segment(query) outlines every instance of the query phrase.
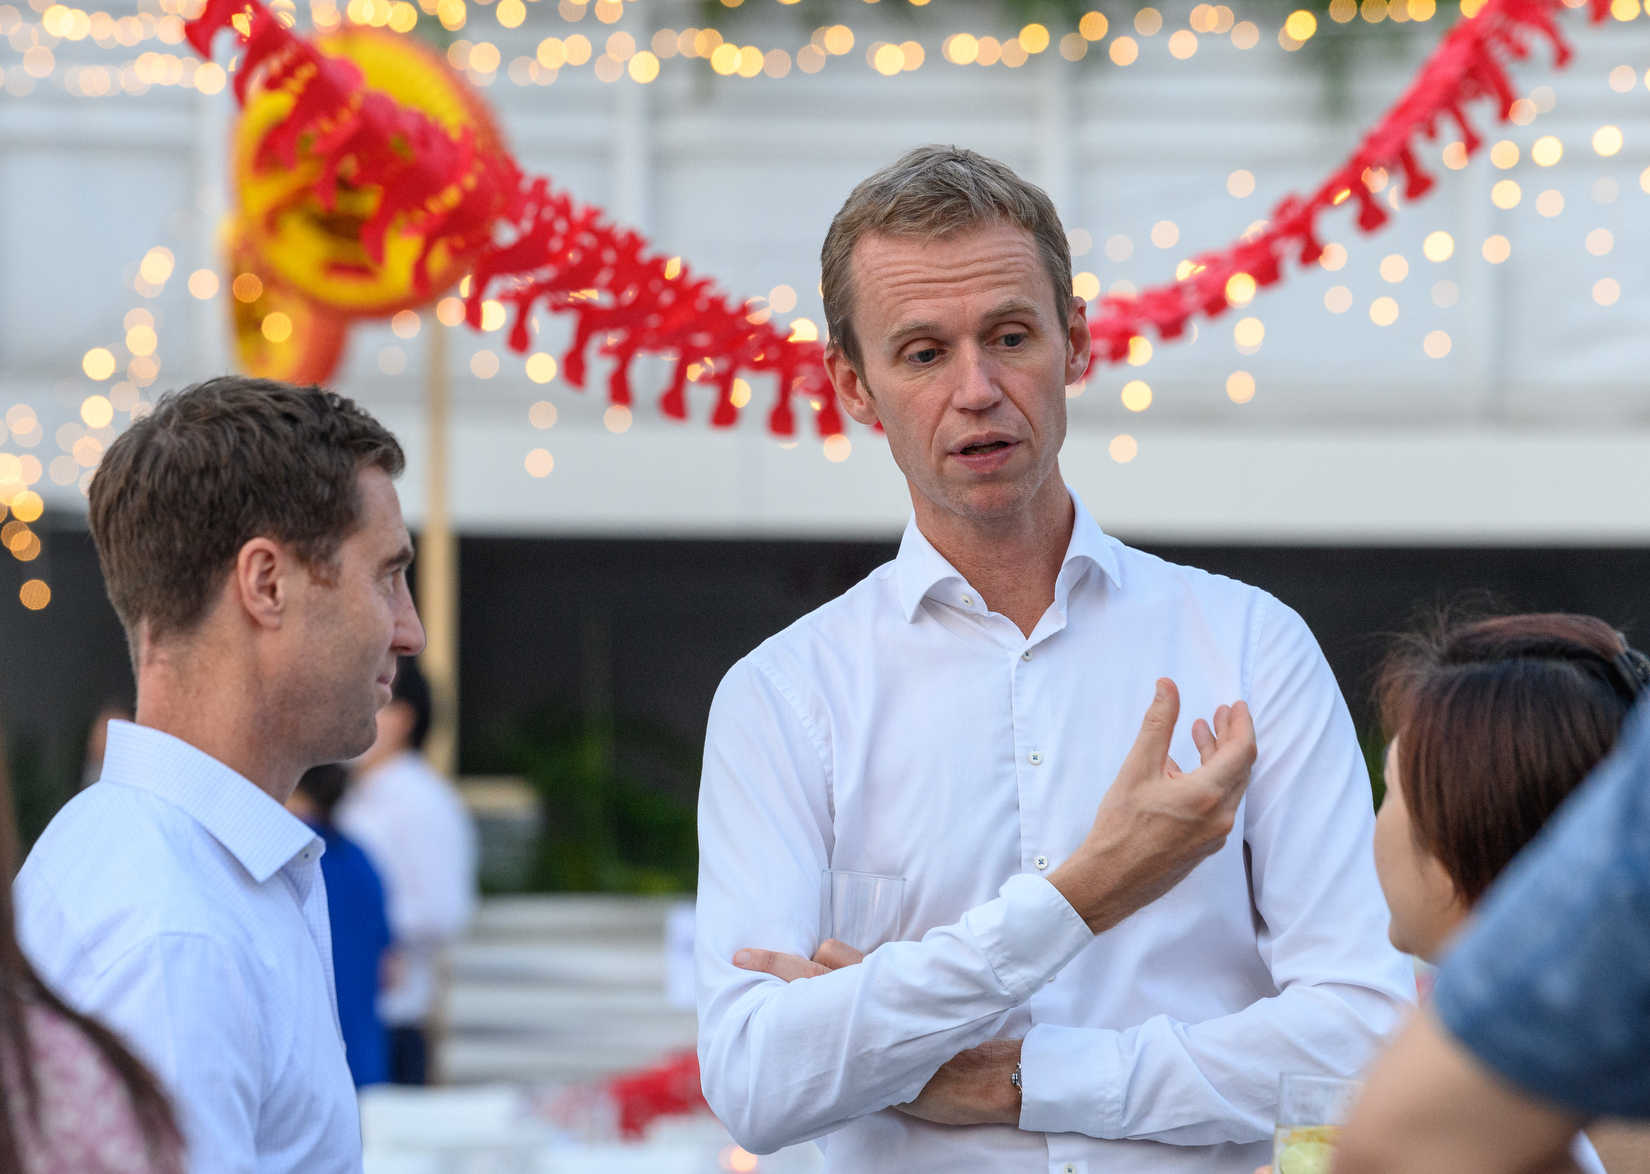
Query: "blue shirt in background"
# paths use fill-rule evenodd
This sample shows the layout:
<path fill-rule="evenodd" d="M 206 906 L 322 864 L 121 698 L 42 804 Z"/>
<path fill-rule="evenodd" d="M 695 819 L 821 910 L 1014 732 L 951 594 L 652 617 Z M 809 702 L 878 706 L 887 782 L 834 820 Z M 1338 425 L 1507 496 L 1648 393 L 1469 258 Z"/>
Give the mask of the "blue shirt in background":
<path fill-rule="evenodd" d="M 392 944 L 381 880 L 362 849 L 330 825 L 311 825 L 326 844 L 320 864 L 327 892 L 337 1004 L 349 1068 L 356 1087 L 385 1082 L 388 1078 L 388 1050 L 386 1032 L 376 1012 L 382 954 Z"/>
<path fill-rule="evenodd" d="M 1584 782 L 1490 891 L 1476 923 L 1444 962 L 1435 982 L 1432 1006 L 1445 1027 L 1476 1056 L 1514 1085 L 1587 1116 L 1650 1117 L 1650 704 L 1638 705 L 1612 754 Z"/>

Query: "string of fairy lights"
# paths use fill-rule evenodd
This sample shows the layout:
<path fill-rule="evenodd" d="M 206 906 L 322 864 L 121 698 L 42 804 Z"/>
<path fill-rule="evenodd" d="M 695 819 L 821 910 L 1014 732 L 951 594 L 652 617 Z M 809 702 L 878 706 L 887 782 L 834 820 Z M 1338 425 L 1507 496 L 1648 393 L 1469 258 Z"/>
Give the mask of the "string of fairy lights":
<path fill-rule="evenodd" d="M 969 31 L 954 32 L 931 48 L 916 40 L 864 43 L 846 23 L 818 28 L 795 50 L 731 42 L 717 28 L 658 29 L 641 45 L 630 31 L 599 29 L 624 20 L 626 0 L 558 0 L 554 14 L 570 26 L 594 17 L 590 31 L 543 37 L 531 55 L 519 54 L 506 63 L 503 49 L 491 39 L 523 27 L 533 8 L 549 12 L 549 0 L 363 0 L 308 0 L 307 15 L 311 29 L 324 34 L 349 23 L 411 33 L 430 18 L 448 34 L 468 33 L 448 46 L 449 61 L 482 88 L 503 77 L 520 86 L 553 84 L 563 70 L 589 67 L 602 82 L 652 83 L 671 59 L 702 60 L 718 75 L 745 79 L 821 73 L 833 59 L 861 58 L 875 73 L 892 76 L 920 69 L 931 62 L 1015 69 L 1048 51 L 1073 63 L 1102 48 L 1113 65 L 1126 67 L 1138 60 L 1145 42 L 1166 31 L 1165 15 L 1154 7 L 1141 8 L 1124 27 L 1096 9 L 1082 16 L 1075 28 L 1061 33 L 1033 21 L 1008 38 Z M 29 95 L 37 82 L 49 79 L 71 94 L 87 97 L 144 93 L 152 86 L 176 86 L 211 94 L 220 91 L 228 78 L 222 66 L 168 49 L 184 44 L 183 25 L 191 0 L 139 0 L 137 13 L 120 17 L 42 0 L 30 0 L 27 12 L 10 3 L 0 4 L 0 33 L 20 57 L 0 68 L 0 84 L 15 98 Z M 1168 54 L 1181 61 L 1194 57 L 1207 37 L 1225 37 L 1240 50 L 1254 49 L 1264 38 L 1256 22 L 1238 19 L 1229 6 L 1200 3 L 1191 10 L 1185 26 L 1167 33 Z M 1335 23 L 1429 22 L 1439 14 L 1438 0 L 1331 0 L 1326 16 Z M 62 63 L 57 58 L 64 42 L 112 51 L 137 47 L 148 40 L 163 46 L 118 63 Z M 1319 32 L 1318 16 L 1303 8 L 1290 14 L 1274 33 L 1285 50 L 1297 50 Z M 1633 21 L 1645 11 L 1640 0 L 1612 0 L 1612 14 L 1618 21 Z M 270 8 L 292 25 L 300 18 L 295 0 L 273 0 Z M 1460 0 L 1459 11 L 1470 16 L 1484 0 Z M 488 35 L 487 9 L 499 33 Z"/>
<path fill-rule="evenodd" d="M 341 12 L 332 0 L 310 0 L 308 18 L 320 33 L 351 23 L 411 33 L 422 17 L 433 17 L 449 32 L 477 36 L 451 40 L 447 60 L 480 87 L 505 78 L 519 86 L 550 85 L 564 69 L 589 67 L 603 83 L 651 84 L 671 59 L 700 60 L 719 76 L 747 79 L 821 73 L 833 59 L 861 58 L 874 73 L 889 77 L 923 68 L 936 59 L 953 66 L 1018 68 L 1044 52 L 1074 63 L 1097 50 L 1124 68 L 1139 59 L 1142 44 L 1165 30 L 1161 12 L 1143 7 L 1120 30 L 1096 10 L 1063 35 L 1033 22 L 1006 39 L 964 31 L 947 35 L 932 55 L 919 41 L 859 43 L 851 27 L 821 26 L 795 51 L 734 43 L 713 28 L 659 29 L 641 47 L 626 30 L 562 31 L 506 63 L 498 46 L 481 35 L 486 20 L 462 0 L 349 0 Z M 150 409 L 143 393 L 160 377 L 159 311 L 140 304 L 123 315 L 121 335 L 83 353 L 80 374 L 108 388 L 82 398 L 77 419 L 55 428 L 56 454 L 44 456 L 45 428 L 29 403 L 13 403 L 0 419 L 0 543 L 18 562 L 33 562 L 44 549 L 34 526 L 45 512 L 39 481 L 86 489 L 104 450 L 124 425 Z M 0 64 L 0 89 L 21 98 L 47 79 L 73 96 L 141 95 L 156 85 L 218 93 L 229 79 L 223 66 L 155 49 L 118 64 L 62 64 L 54 51 L 65 41 L 111 50 L 181 45 L 187 0 L 141 0 L 136 15 L 119 16 L 31 0 L 32 18 L 10 4 L 0 4 L 0 32 L 20 58 Z M 1539 216 L 1554 219 L 1566 210 L 1565 194 L 1541 179 L 1577 148 L 1545 133 L 1524 146 L 1507 137 L 1491 145 L 1487 156 L 1500 177 L 1487 193 L 1493 206 L 1508 211 L 1530 198 Z M 1241 51 L 1261 43 L 1260 28 L 1223 5 L 1199 4 L 1165 40 L 1170 56 L 1187 61 L 1207 37 L 1225 37 Z M 1369 300 L 1366 313 L 1377 328 L 1392 326 L 1402 314 L 1396 287 L 1429 264 L 1442 265 L 1459 252 L 1452 234 L 1439 229 L 1425 236 L 1418 265 L 1397 251 L 1380 260 L 1379 278 L 1394 288 Z M 1434 0 L 1332 0 L 1326 15 L 1335 22 L 1429 21 L 1439 13 Z M 148 303 L 180 275 L 171 249 L 156 244 L 138 262 L 131 289 Z M 215 271 L 200 267 L 184 279 L 190 296 L 205 302 L 227 295 L 250 303 L 260 295 L 240 274 L 226 290 Z M 599 26 L 623 20 L 625 0 L 558 0 L 555 15 L 571 26 L 592 15 Z M 1136 250 L 1132 237 L 1116 232 L 1100 242 L 1080 228 L 1069 235 L 1078 265 L 1097 247 L 1112 264 L 1127 262 Z M 550 8 L 549 0 L 474 0 L 505 31 L 524 25 L 532 2 Z M 1510 122 L 1524 128 L 1555 107 L 1553 89 L 1540 85 L 1513 104 Z M 796 308 L 796 290 L 783 284 L 746 303 L 753 323 Z M 1090 268 L 1074 274 L 1074 291 L 1088 300 L 1137 292 L 1126 278 L 1106 283 Z M 1295 50 L 1319 32 L 1315 15 L 1302 9 L 1290 15 L 1276 33 L 1280 48 Z M 1260 317 L 1246 314 L 1232 325 L 1233 346 L 1243 357 L 1259 353 L 1267 331 Z M 1618 125 L 1603 125 L 1581 149 L 1605 160 L 1621 152 L 1626 139 Z M 1138 414 L 1152 407 L 1153 393 L 1145 379 L 1128 378 L 1118 393 L 1123 409 Z M 527 357 L 523 371 L 535 385 L 550 384 L 558 375 L 555 357 L 540 351 Z M 1251 372 L 1236 369 L 1224 382 L 1232 403 L 1250 403 L 1258 386 Z M 1335 283 L 1322 296 L 1327 314 L 1349 314 L 1358 300 L 1349 285 Z M 1494 232 L 1477 246 L 1485 263 L 1502 265 L 1514 252 L 1508 237 Z M 1145 235 L 1154 248 L 1168 252 L 1180 246 L 1180 227 L 1161 219 Z M 1232 307 L 1247 310 L 1257 291 L 1252 278 L 1239 273 L 1225 290 Z M 485 345 L 468 360 L 472 376 L 488 380 L 500 372 L 499 355 Z M 1440 277 L 1427 289 L 1431 304 L 1447 310 L 1462 296 L 1455 281 Z M 24 583 L 18 598 L 33 611 L 50 604 L 50 585 L 37 577 Z M 407 369 L 408 354 L 393 343 L 377 353 L 378 370 L 393 377 Z M 1394 210 L 1404 206 L 1398 185 L 1377 168 L 1365 178 Z M 392 317 L 389 329 L 402 342 L 417 337 L 424 321 L 409 309 Z M 541 432 L 556 425 L 557 407 L 543 398 L 527 410 L 528 425 Z M 1259 187 L 1253 172 L 1237 169 L 1225 181 L 1229 196 L 1243 201 Z M 544 478 L 555 469 L 550 451 L 535 446 L 522 463 L 529 477 Z M 1587 232 L 1583 248 L 1594 258 L 1608 257 L 1616 244 L 1607 227 Z M 1620 281 L 1606 274 L 1592 284 L 1592 301 L 1610 307 L 1622 296 Z M 1442 360 L 1454 346 L 1448 331 L 1437 329 L 1420 340 L 1426 357 Z M 1613 91 L 1631 94 L 1642 82 L 1635 68 L 1620 64 L 1607 77 Z M 1108 445 L 1112 460 L 1127 464 L 1140 450 L 1134 436 L 1119 432 Z M 449 296 L 432 309 L 438 322 L 454 327 L 463 320 L 463 302 Z M 1601 206 L 1616 202 L 1622 186 L 1608 175 L 1591 185 L 1591 200 Z M 633 423 L 629 408 L 612 404 L 602 416 L 607 430 L 621 434 Z M 1349 262 L 1346 246 L 1330 242 L 1318 264 L 1337 275 Z M 1451 171 L 1468 166 L 1464 143 L 1445 144 L 1438 158 Z M 502 303 L 483 304 L 482 335 L 500 330 L 506 317 Z M 1645 13 L 1640 0 L 1612 0 L 1611 15 L 1624 23 Z M 1125 362 L 1136 369 L 1152 361 L 1151 341 L 1136 337 Z M 841 435 L 822 444 L 828 460 L 847 460 L 852 445 Z M 265 336 L 280 342 L 283 315 L 271 314 L 263 322 Z M 273 0 L 272 9 L 295 25 L 294 0 Z M 749 403 L 753 389 L 739 380 L 732 391 L 736 407 Z M 811 320 L 793 319 L 793 330 L 818 332 Z M 1175 268 L 1184 279 L 1196 265 L 1187 258 Z M 1650 194 L 1650 168 L 1644 169 L 1638 186 Z M 1066 390 L 1074 400 L 1086 391 L 1081 382 Z M 1483 0 L 1462 0 L 1468 16 Z M 760 0 L 721 0 L 728 8 Z"/>

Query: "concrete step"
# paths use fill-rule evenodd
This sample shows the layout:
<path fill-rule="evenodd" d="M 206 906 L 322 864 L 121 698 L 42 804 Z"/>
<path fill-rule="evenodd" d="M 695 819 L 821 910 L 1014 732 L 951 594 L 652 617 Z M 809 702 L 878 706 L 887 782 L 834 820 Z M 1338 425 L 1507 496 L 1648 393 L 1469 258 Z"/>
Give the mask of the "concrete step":
<path fill-rule="evenodd" d="M 672 1006 L 666 995 L 665 922 L 680 899 L 573 894 L 497 897 L 484 900 L 470 934 L 451 954 L 451 983 L 445 1003 L 441 1066 L 447 1080 L 462 1084 L 495 1082 L 560 1083 L 591 1081 L 648 1066 L 695 1043 L 696 1021 L 693 1011 Z"/>
<path fill-rule="evenodd" d="M 650 1032 L 662 1032 L 675 1042 L 685 1034 L 691 1042 L 697 1025 L 694 1012 L 671 1008 L 658 991 L 641 991 L 601 987 L 569 987 L 519 983 L 469 982 L 455 985 L 448 1003 L 447 1022 L 454 1029 L 501 1029 L 516 1028 L 558 1032 L 574 1039 L 609 1032 L 638 1036 Z"/>
<path fill-rule="evenodd" d="M 680 897 L 652 897 L 600 894 L 559 894 L 492 897 L 483 902 L 470 936 L 481 941 L 509 937 L 561 942 L 575 940 L 592 942 L 631 937 L 661 943 L 667 911 L 685 900 Z"/>
<path fill-rule="evenodd" d="M 497 940 L 473 937 L 452 951 L 453 980 L 458 984 L 512 982 L 553 985 L 614 987 L 662 992 L 665 973 L 662 945 L 652 941 L 590 944 L 568 941 Z"/>

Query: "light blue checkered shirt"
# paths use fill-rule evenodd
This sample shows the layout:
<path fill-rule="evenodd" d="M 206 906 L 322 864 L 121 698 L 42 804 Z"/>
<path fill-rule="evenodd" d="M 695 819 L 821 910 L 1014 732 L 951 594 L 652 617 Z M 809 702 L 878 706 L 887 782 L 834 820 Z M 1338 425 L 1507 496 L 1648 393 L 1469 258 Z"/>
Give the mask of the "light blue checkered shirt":
<path fill-rule="evenodd" d="M 37 842 L 13 886 L 18 936 L 40 974 L 66 1001 L 115 1029 L 157 1074 L 176 1105 L 194 1172 L 349 1174 L 361 1170 L 360 1121 L 337 1018 L 325 887 L 320 873 L 321 839 L 250 781 L 181 739 L 118 720 L 110 724 L 102 779 L 63 808 Z"/>

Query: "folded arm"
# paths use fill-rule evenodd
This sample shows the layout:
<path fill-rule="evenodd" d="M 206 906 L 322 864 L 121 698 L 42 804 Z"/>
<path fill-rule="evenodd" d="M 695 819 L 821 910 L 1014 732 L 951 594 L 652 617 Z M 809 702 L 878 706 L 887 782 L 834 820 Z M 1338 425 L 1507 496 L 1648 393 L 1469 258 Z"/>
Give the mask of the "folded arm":
<path fill-rule="evenodd" d="M 945 1061 L 994 1037 L 1005 1014 L 1033 994 L 1100 931 L 1164 893 L 1225 840 L 1253 760 L 1254 738 L 1244 707 L 1217 716 L 1222 739 L 1199 721 L 1197 738 L 1206 766 L 1185 774 L 1166 756 L 1179 706 L 1174 685 L 1164 680 L 1136 744 L 1079 851 L 1049 878 L 1011 877 L 997 898 L 915 942 L 887 943 L 859 964 L 786 985 L 778 967 L 799 967 L 816 949 L 817 894 L 832 844 L 823 753 L 801 714 L 748 662 L 725 683 L 713 708 L 701 797 L 701 865 L 698 949 L 702 1068 L 707 1099 L 741 1143 L 760 1152 L 820 1135 L 869 1112 L 915 1101 Z"/>
<path fill-rule="evenodd" d="M 1388 916 L 1372 863 L 1373 812 L 1363 754 L 1334 677 L 1303 620 L 1279 602 L 1267 600 L 1248 686 L 1260 748 L 1241 819 L 1255 920 L 1255 948 L 1278 994 L 1256 991 L 1254 1002 L 1227 1015 L 1192 1023 L 1164 1014 L 1119 1031 L 1039 1025 L 1025 1039 L 1023 1128 L 1189 1144 L 1256 1141 L 1271 1136 L 1279 1074 L 1288 1070 L 1354 1076 L 1372 1059 L 1414 995 L 1413 970 L 1387 941 Z"/>

